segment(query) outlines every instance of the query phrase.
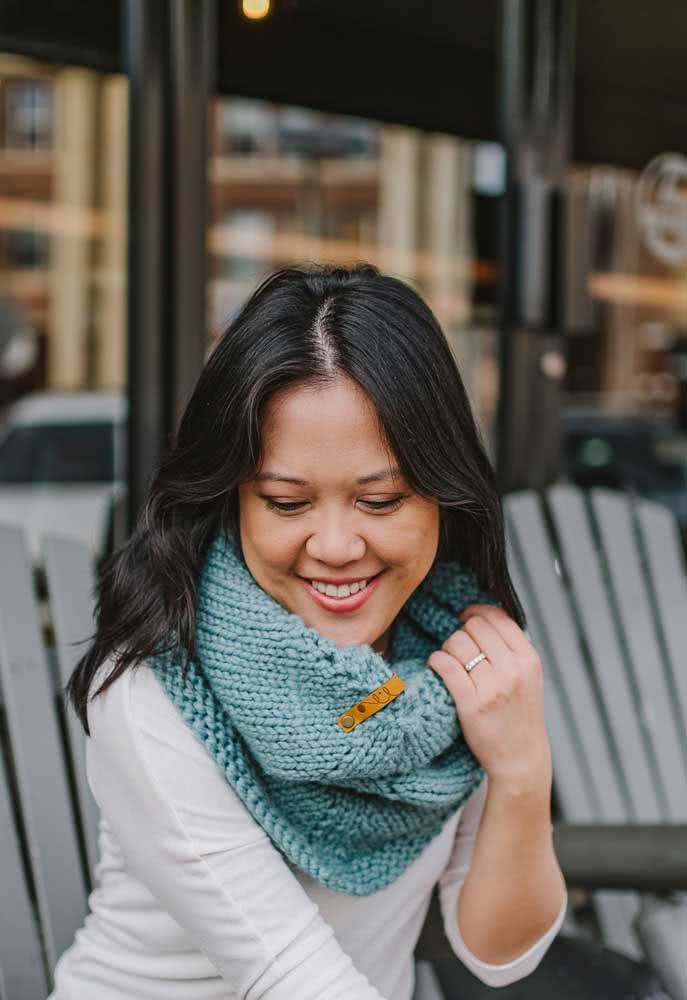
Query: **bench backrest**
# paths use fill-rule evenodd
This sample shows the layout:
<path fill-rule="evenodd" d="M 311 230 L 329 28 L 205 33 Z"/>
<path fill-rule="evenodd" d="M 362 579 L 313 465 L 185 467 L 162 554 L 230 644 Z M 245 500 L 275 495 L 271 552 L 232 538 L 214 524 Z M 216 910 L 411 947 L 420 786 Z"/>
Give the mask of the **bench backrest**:
<path fill-rule="evenodd" d="M 82 822 L 72 790 L 74 772 L 61 703 L 57 665 L 47 651 L 43 633 L 42 612 L 35 595 L 33 571 L 26 541 L 19 527 L 0 525 L 0 691 L 2 698 L 3 765 L 0 774 L 0 861 L 3 891 L 0 912 L 0 963 L 5 991 L 12 1000 L 32 1000 L 44 994 L 57 958 L 70 944 L 86 913 L 90 876 L 81 848 Z M 14 900 L 11 910 L 7 898 Z"/>
<path fill-rule="evenodd" d="M 528 633 L 540 653 L 545 671 L 545 713 L 553 760 L 555 798 L 560 819 L 567 823 L 685 823 L 687 816 L 687 580 L 677 522 L 670 510 L 659 503 L 602 488 L 582 491 L 572 485 L 557 484 L 542 493 L 518 491 L 504 497 L 509 569 L 528 618 Z M 639 893 L 597 890 L 593 896 L 603 943 L 633 958 L 641 958 L 644 950 L 636 932 L 642 902 Z"/>
<path fill-rule="evenodd" d="M 670 511 L 661 504 L 596 487 L 585 493 L 573 486 L 558 484 L 547 490 L 545 506 L 540 495 L 526 490 L 503 498 L 509 544 L 509 565 L 528 616 L 531 634 L 550 676 L 547 728 L 550 732 L 559 800 L 564 820 L 579 822 L 685 822 L 687 818 L 687 621 L 687 582 L 677 524 Z"/>

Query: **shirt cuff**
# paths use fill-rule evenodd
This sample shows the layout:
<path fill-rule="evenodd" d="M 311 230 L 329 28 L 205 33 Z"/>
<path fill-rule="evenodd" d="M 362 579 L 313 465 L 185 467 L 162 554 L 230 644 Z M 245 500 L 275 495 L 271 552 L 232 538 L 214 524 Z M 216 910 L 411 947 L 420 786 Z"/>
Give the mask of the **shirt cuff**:
<path fill-rule="evenodd" d="M 505 963 L 495 964 L 485 962 L 473 954 L 465 943 L 460 932 L 457 919 L 457 906 L 459 893 L 463 885 L 462 881 L 444 892 L 444 930 L 454 952 L 467 968 L 485 984 L 494 987 L 504 986 L 523 978 L 530 974 L 538 965 L 558 932 L 565 918 L 568 901 L 567 890 L 558 914 L 550 928 L 532 945 L 521 955 Z"/>

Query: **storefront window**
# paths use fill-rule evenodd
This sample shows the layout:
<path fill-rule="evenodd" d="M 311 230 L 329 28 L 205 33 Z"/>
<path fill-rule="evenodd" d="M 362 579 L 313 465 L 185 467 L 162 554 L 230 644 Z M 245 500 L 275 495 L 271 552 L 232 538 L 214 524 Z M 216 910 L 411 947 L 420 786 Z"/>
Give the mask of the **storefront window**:
<path fill-rule="evenodd" d="M 660 500 L 674 509 L 687 538 L 687 158 L 670 154 L 654 159 L 642 173 L 609 167 L 577 168 L 568 177 L 567 321 L 569 356 L 563 424 L 565 446 L 563 474 L 582 485 L 606 485 Z"/>
<path fill-rule="evenodd" d="M 0 520 L 23 527 L 37 563 L 41 561 L 41 533 L 45 530 L 81 539 L 100 555 L 108 546 L 113 507 L 125 493 L 127 101 L 128 87 L 126 77 L 0 54 Z"/>
<path fill-rule="evenodd" d="M 492 448 L 498 392 L 497 331 L 493 260 L 482 255 L 491 252 L 492 227 L 483 225 L 483 204 L 502 190 L 500 148 L 468 142 L 452 136 L 242 98 L 216 98 L 211 109 L 211 197 L 209 319 L 209 347 L 258 282 L 271 271 L 285 264 L 310 261 L 350 263 L 364 259 L 409 282 L 428 300 L 443 326 L 480 422 L 487 447 Z"/>
<path fill-rule="evenodd" d="M 49 149 L 53 141 L 53 109 L 52 105 L 53 93 L 53 85 L 51 79 L 20 78 L 5 81 L 4 88 L 5 99 L 4 144 L 6 148 L 19 149 Z"/>

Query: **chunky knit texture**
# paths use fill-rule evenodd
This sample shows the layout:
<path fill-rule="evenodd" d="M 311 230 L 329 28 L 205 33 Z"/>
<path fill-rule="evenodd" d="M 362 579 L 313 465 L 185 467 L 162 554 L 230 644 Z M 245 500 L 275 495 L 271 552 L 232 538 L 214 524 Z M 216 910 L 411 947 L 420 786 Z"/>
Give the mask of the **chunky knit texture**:
<path fill-rule="evenodd" d="M 484 772 L 462 735 L 453 698 L 426 660 L 460 625 L 455 615 L 470 602 L 499 603 L 477 587 L 474 575 L 455 562 L 437 562 L 400 611 L 394 626 L 389 662 L 367 645 L 338 646 L 278 603 L 258 585 L 246 565 L 236 536 L 219 532 L 211 544 L 200 579 L 197 624 L 197 656 L 183 681 L 180 662 L 168 653 L 151 658 L 149 664 L 184 719 L 217 762 L 240 798 L 286 859 L 329 888 L 355 895 L 367 895 L 395 881 L 482 781 Z M 408 686 L 396 699 L 348 733 L 339 728 L 336 718 L 393 674 L 398 674 Z"/>

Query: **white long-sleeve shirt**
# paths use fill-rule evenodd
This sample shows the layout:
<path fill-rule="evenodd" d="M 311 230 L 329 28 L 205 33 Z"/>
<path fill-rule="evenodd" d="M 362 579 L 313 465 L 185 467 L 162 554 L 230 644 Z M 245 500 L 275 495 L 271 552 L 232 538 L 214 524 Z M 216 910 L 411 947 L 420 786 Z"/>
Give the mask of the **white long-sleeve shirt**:
<path fill-rule="evenodd" d="M 284 859 L 232 789 L 218 764 L 184 721 L 150 669 L 144 664 L 125 672 L 87 707 L 91 734 L 85 756 L 89 783 L 101 811 L 96 887 L 89 896 L 89 912 L 74 941 L 57 963 L 51 1000 L 265 1000 L 411 1000 L 414 986 L 413 952 L 427 912 L 433 887 L 438 883 L 445 932 L 457 957 L 483 982 L 492 986 L 506 985 L 530 974 L 538 965 L 564 920 L 568 895 L 556 919 L 543 937 L 517 959 L 498 966 L 480 961 L 464 944 L 457 925 L 457 898 L 469 868 L 487 790 L 487 778 L 396 881 L 369 896 L 351 896 L 328 889 Z M 96 677 L 96 687 L 112 664 L 105 663 Z"/>

